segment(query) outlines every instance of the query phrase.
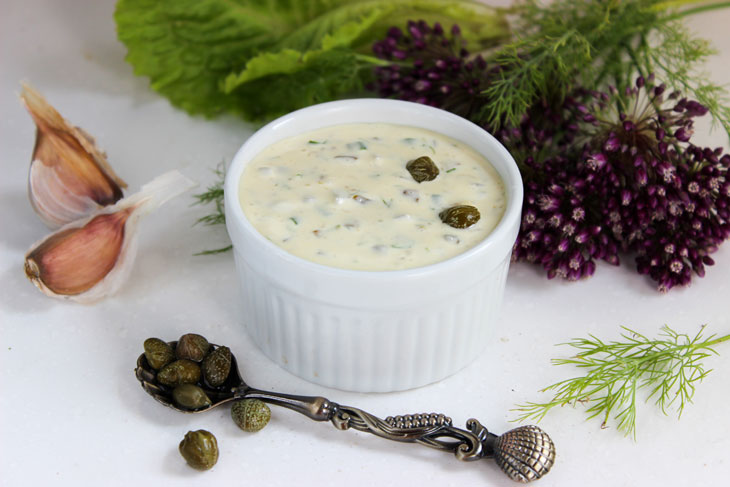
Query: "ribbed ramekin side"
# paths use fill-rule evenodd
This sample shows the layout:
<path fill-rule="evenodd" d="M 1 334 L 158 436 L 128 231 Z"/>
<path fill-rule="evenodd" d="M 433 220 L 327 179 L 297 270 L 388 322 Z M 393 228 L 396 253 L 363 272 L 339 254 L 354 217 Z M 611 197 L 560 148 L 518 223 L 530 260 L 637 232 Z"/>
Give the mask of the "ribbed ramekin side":
<path fill-rule="evenodd" d="M 362 392 L 384 392 L 414 388 L 443 379 L 471 363 L 486 346 L 496 321 L 509 263 L 507 259 L 479 282 L 453 296 L 430 297 L 418 306 L 384 312 L 375 310 L 343 308 L 334 303 L 323 303 L 281 288 L 261 274 L 257 273 L 241 259 L 236 259 L 242 276 L 242 317 L 251 337 L 269 358 L 292 373 L 309 381 L 329 387 Z"/>

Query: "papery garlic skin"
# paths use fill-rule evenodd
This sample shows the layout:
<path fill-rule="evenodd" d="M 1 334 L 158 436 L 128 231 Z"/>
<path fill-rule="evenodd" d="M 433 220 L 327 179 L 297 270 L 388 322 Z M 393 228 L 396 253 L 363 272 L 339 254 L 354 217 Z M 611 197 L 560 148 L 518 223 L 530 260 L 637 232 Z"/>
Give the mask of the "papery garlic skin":
<path fill-rule="evenodd" d="M 126 188 L 126 183 L 114 173 L 106 158 L 106 154 L 97 147 L 93 137 L 81 129 L 70 124 L 36 91 L 24 83 L 20 98 L 37 126 L 36 139 L 29 173 L 28 192 L 32 206 L 41 219 L 51 228 L 56 228 L 97 211 L 101 208 L 115 203 L 123 197 L 122 188 Z"/>
<path fill-rule="evenodd" d="M 45 295 L 85 303 L 91 303 L 116 292 L 129 276 L 137 250 L 138 223 L 141 217 L 152 211 L 170 199 L 194 187 L 195 183 L 175 170 L 155 178 L 138 192 L 86 218 L 70 223 L 33 245 L 25 257 L 25 274 Z"/>

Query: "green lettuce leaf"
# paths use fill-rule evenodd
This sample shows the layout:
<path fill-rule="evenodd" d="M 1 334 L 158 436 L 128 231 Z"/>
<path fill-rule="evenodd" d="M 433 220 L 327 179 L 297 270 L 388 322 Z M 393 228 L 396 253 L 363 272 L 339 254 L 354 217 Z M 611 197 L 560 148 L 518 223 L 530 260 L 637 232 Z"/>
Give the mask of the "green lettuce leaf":
<path fill-rule="evenodd" d="M 363 65 L 351 50 L 340 48 L 311 51 L 303 54 L 293 50 L 288 50 L 262 55 L 252 60 L 245 71 L 238 75 L 233 75 L 226 79 L 225 87 L 229 84 L 229 92 L 235 111 L 239 111 L 247 118 L 253 120 L 264 120 L 281 115 L 298 108 L 335 99 L 346 93 L 352 93 L 362 90 L 362 69 L 369 72 L 370 65 Z"/>
<path fill-rule="evenodd" d="M 383 38 L 390 25 L 404 26 L 407 20 L 440 21 L 445 27 L 458 22 L 471 48 L 489 46 L 508 34 L 505 17 L 494 9 L 473 1 L 410 0 L 119 0 L 115 14 L 118 37 L 128 48 L 127 61 L 133 65 L 135 74 L 149 77 L 152 88 L 189 113 L 213 116 L 224 111 L 235 111 L 250 119 L 265 119 L 313 103 L 330 100 L 361 89 L 371 74 L 369 67 L 379 61 L 367 55 L 375 39 Z"/>

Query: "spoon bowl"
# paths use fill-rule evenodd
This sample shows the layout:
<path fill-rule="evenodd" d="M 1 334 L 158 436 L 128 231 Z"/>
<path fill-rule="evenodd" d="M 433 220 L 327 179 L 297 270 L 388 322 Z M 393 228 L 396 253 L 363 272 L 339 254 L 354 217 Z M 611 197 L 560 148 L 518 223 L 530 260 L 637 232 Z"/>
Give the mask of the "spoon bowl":
<path fill-rule="evenodd" d="M 206 407 L 192 410 L 181 407 L 175 404 L 172 394 L 174 387 L 164 385 L 159 383 L 156 378 L 157 372 L 149 363 L 144 353 L 139 356 L 135 370 L 135 374 L 145 391 L 163 405 L 184 413 L 198 413 L 206 411 L 245 395 L 245 390 L 250 389 L 244 381 L 240 374 L 235 356 L 231 353 L 231 365 L 229 375 L 221 386 L 211 387 L 202 379 L 199 385 L 211 400 L 212 404 Z M 174 350 L 177 345 L 177 341 L 167 342 Z M 211 352 L 220 346 L 211 344 Z"/>

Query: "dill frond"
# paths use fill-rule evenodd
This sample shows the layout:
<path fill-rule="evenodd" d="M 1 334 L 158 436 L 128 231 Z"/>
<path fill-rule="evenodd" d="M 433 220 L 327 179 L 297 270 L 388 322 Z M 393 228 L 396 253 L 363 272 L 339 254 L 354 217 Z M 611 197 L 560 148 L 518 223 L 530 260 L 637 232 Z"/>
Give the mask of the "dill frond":
<path fill-rule="evenodd" d="M 215 182 L 206 188 L 205 192 L 193 196 L 196 200 L 192 205 L 213 205 L 212 212 L 198 219 L 194 224 L 203 224 L 208 226 L 225 224 L 224 188 L 225 172 L 225 163 L 220 163 L 213 171 L 217 178 Z M 228 245 L 220 248 L 202 251 L 193 255 L 212 255 L 226 252 L 232 249 L 232 245 Z"/>
<path fill-rule="evenodd" d="M 605 342 L 591 334 L 588 338 L 579 338 L 563 344 L 574 348 L 577 352 L 573 357 L 552 360 L 553 365 L 572 365 L 584 370 L 586 374 L 561 381 L 544 388 L 541 392 L 553 392 L 553 399 L 543 403 L 530 402 L 519 405 L 513 410 L 521 413 L 515 421 L 535 420 L 540 422 L 551 409 L 557 406 L 583 404 L 589 419 L 600 417 L 604 428 L 612 418 L 617 424 L 617 430 L 636 439 L 637 392 L 642 389 L 649 390 L 646 400 L 655 399 L 655 403 L 665 415 L 673 405 L 680 418 L 686 405 L 692 402 L 697 383 L 702 381 L 710 371 L 704 368 L 702 360 L 715 353 L 714 346 L 730 339 L 730 335 L 703 337 L 704 326 L 693 336 L 678 333 L 665 325 L 657 338 L 652 339 L 623 326 L 622 341 Z"/>
<path fill-rule="evenodd" d="M 692 37 L 679 19 L 702 11 L 729 7 L 730 2 L 717 2 L 693 8 L 684 8 L 697 2 L 693 0 L 642 0 L 597 2 L 593 0 L 556 0 L 545 6 L 536 0 L 525 0 L 514 9 L 518 16 L 515 28 L 516 38 L 498 49 L 487 61 L 500 66 L 489 86 L 480 94 L 484 101 L 474 121 L 495 129 L 505 125 L 516 126 L 529 107 L 540 100 L 562 100 L 576 85 L 601 90 L 611 83 L 621 92 L 640 74 L 646 76 L 653 73 L 673 89 L 685 92 L 709 109 L 715 123 L 720 123 L 730 136 L 730 100 L 724 87 L 708 82 L 698 69 L 714 51 L 706 41 Z"/>
<path fill-rule="evenodd" d="M 646 44 L 638 68 L 654 73 L 670 87 L 691 96 L 708 109 L 712 115 L 714 124 L 720 124 L 730 137 L 730 98 L 723 86 L 707 81 L 707 75 L 700 68 L 707 58 L 717 53 L 706 40 L 693 38 L 686 27 L 680 21 L 673 21 L 659 26 Z"/>

